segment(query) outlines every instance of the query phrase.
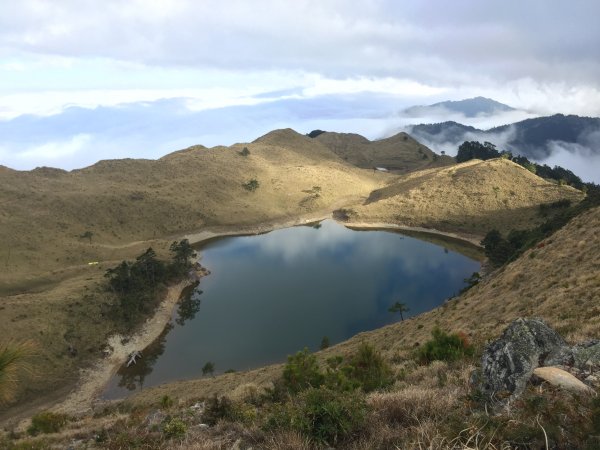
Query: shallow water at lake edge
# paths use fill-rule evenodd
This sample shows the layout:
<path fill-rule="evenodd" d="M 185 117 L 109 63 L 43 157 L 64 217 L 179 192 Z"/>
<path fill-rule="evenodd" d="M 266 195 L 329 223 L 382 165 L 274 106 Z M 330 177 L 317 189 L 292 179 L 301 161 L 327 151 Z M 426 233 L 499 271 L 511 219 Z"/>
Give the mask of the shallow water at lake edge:
<path fill-rule="evenodd" d="M 105 391 L 104 398 L 118 398 L 126 395 L 132 390 L 177 380 L 202 376 L 202 368 L 209 362 L 214 364 L 215 374 L 230 370 L 245 370 L 285 360 L 286 356 L 306 347 L 316 351 L 325 335 L 332 345 L 361 332 L 374 329 L 399 320 L 399 316 L 387 311 L 396 300 L 405 303 L 410 310 L 405 317 L 428 311 L 458 292 L 465 285 L 464 280 L 480 268 L 479 262 L 442 247 L 394 232 L 350 230 L 329 219 L 318 225 L 288 228 L 261 235 L 230 237 L 212 241 L 201 248 L 202 264 L 211 271 L 191 295 L 184 299 L 174 313 L 172 323 L 133 367 L 120 369 Z"/>

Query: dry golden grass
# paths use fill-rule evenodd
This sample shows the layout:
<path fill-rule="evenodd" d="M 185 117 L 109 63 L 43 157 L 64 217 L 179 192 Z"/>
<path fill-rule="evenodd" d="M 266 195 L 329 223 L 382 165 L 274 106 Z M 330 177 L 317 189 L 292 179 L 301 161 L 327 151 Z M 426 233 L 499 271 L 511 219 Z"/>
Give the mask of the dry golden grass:
<path fill-rule="evenodd" d="M 68 172 L 47 169 L 21 172 L 5 169 L 0 171 L 1 241 L 7 243 L 0 251 L 0 283 L 6 290 L 14 284 L 14 291 L 24 287 L 23 279 L 45 274 L 51 270 L 84 265 L 90 261 L 119 259 L 132 254 L 149 243 L 160 247 L 160 242 L 154 241 L 212 226 L 232 225 L 236 226 L 253 225 L 331 208 L 336 202 L 355 201 L 381 186 L 386 176 L 358 169 L 347 164 L 318 142 L 289 130 L 279 130 L 247 145 L 251 153 L 245 157 L 238 154 L 244 145 L 212 148 L 194 147 L 168 155 L 156 161 L 142 160 L 125 160 L 103 161 L 85 169 Z M 255 177 L 261 185 L 255 192 L 247 192 L 241 184 Z M 91 241 L 81 237 L 87 230 L 93 233 Z M 314 186 L 320 186 L 319 197 L 310 193 Z"/>
<path fill-rule="evenodd" d="M 403 132 L 388 138 L 375 141 L 371 141 L 357 134 L 333 133 L 326 132 L 317 136 L 316 140 L 325 145 L 336 154 L 353 165 L 363 168 L 370 169 L 377 167 L 384 168 L 402 173 L 433 167 L 437 167 L 454 164 L 453 158 L 435 156 L 431 150 Z"/>
<path fill-rule="evenodd" d="M 595 208 L 576 218 L 546 241 L 544 247 L 530 250 L 518 259 L 488 276 L 479 284 L 461 296 L 429 312 L 373 331 L 360 333 L 347 341 L 317 353 L 321 360 L 337 354 L 347 355 L 355 351 L 361 342 L 367 341 L 379 348 L 388 359 L 396 363 L 398 370 L 409 369 L 405 381 L 397 383 L 397 388 L 404 388 L 407 384 L 432 389 L 439 386 L 439 373 L 445 372 L 444 363 L 437 363 L 424 367 L 413 367 L 407 362 L 415 345 L 422 344 L 431 338 L 431 332 L 436 325 L 449 332 L 465 332 L 479 348 L 488 339 L 495 338 L 514 319 L 525 316 L 541 317 L 573 342 L 600 337 L 600 238 L 600 208 Z M 130 400 L 133 404 L 148 405 L 166 394 L 186 400 L 214 394 L 224 395 L 243 383 L 253 383 L 263 387 L 281 374 L 282 365 L 273 365 L 256 370 L 220 376 L 212 379 L 191 380 L 147 389 L 132 396 Z M 470 368 L 466 367 L 454 374 L 449 383 L 466 387 Z"/>
<path fill-rule="evenodd" d="M 584 198 L 582 193 L 568 186 L 561 186 L 544 180 L 505 158 L 485 161 L 474 160 L 464 163 L 439 169 L 428 169 L 409 174 L 381 189 L 375 190 L 370 196 L 367 202 L 356 209 L 358 216 L 357 220 L 400 224 L 412 226 L 420 226 L 481 236 L 494 227 L 504 232 L 512 228 L 529 228 L 540 222 L 539 205 L 566 198 L 576 202 Z"/>
<path fill-rule="evenodd" d="M 36 368 L 46 375 L 22 384 L 22 398 L 37 398 L 40 404 L 63 396 L 78 378 L 78 369 L 99 356 L 111 326 L 102 317 L 108 300 L 94 291 L 105 270 L 122 260 L 135 257 L 150 245 L 164 257 L 171 241 L 189 233 L 210 230 L 217 232 L 261 229 L 306 218 L 325 217 L 340 206 L 356 210 L 358 220 L 430 227 L 480 236 L 492 226 L 505 231 L 515 226 L 532 225 L 538 205 L 566 197 L 577 201 L 581 194 L 571 188 L 552 185 L 507 161 L 471 162 L 450 167 L 432 168 L 406 175 L 374 173 L 372 165 L 402 164 L 433 167 L 429 152 L 401 135 L 378 143 L 353 142 L 359 138 L 329 134 L 313 140 L 290 130 L 275 130 L 252 143 L 209 149 L 199 146 L 176 152 L 156 161 L 142 160 L 102 161 L 90 167 L 70 172 L 45 168 L 23 173 L 0 167 L 0 238 L 5 245 L 0 249 L 0 328 L 14 339 L 34 339 L 41 343 Z M 564 328 L 572 327 L 584 314 L 558 314 L 559 302 L 578 291 L 584 299 L 588 299 L 598 282 L 597 270 L 565 274 L 569 280 L 541 277 L 534 271 L 525 275 L 507 268 L 505 277 L 512 290 L 537 285 L 535 301 L 513 302 L 514 291 L 498 292 L 484 283 L 460 300 L 415 319 L 361 335 L 321 354 L 348 353 L 363 339 L 372 341 L 390 357 L 401 357 L 416 342 L 426 341 L 436 320 L 445 328 L 489 336 L 513 317 L 540 310 Z M 159 387 L 135 396 L 131 402 L 148 403 L 167 393 L 181 399 L 230 392 L 242 383 L 253 383 L 262 388 L 280 373 L 281 366 L 273 366 L 249 372 Z M 592 320 L 572 330 L 571 336 L 595 333 L 599 322 Z M 569 258 L 564 267 L 586 267 L 588 252 L 580 260 L 572 261 L 572 246 L 563 250 Z M 254 193 L 244 190 L 241 184 L 255 177 L 261 185 Z M 553 260 L 545 256 L 531 261 L 547 265 Z M 403 149 L 397 160 L 392 153 L 395 147 Z M 246 157 L 238 153 L 246 146 L 251 153 Z M 91 240 L 81 237 L 87 230 L 93 233 Z M 74 357 L 68 351 L 70 344 L 78 350 Z M 497 299 L 503 295 L 509 299 L 498 306 Z M 330 150 L 341 142 L 344 148 Z M 349 162 L 370 168 L 362 170 Z M 490 291 L 473 298 L 482 289 Z M 531 288 L 522 295 L 534 295 Z M 585 308 L 590 301 L 580 300 Z"/>

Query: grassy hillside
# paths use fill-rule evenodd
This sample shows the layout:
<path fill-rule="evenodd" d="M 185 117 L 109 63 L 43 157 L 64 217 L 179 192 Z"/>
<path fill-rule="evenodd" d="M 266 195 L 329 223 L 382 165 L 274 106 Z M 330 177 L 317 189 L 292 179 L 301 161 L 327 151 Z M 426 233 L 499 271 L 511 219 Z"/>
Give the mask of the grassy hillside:
<path fill-rule="evenodd" d="M 323 360 L 334 354 L 346 354 L 354 350 L 360 342 L 367 341 L 382 349 L 385 356 L 391 360 L 401 360 L 409 355 L 416 343 L 422 343 L 428 340 L 434 327 L 438 326 L 445 330 L 466 332 L 473 340 L 481 342 L 495 337 L 515 318 L 526 316 L 541 317 L 565 336 L 568 341 L 575 342 L 600 336 L 600 306 L 596 304 L 600 290 L 600 208 L 595 208 L 575 219 L 545 242 L 543 247 L 530 250 L 515 261 L 490 274 L 481 282 L 462 295 L 429 312 L 373 331 L 361 333 L 353 338 L 319 353 Z M 148 402 L 166 393 L 185 399 L 213 393 L 226 394 L 239 384 L 246 382 L 264 382 L 275 377 L 281 371 L 281 366 L 273 366 L 245 373 L 224 375 L 214 379 L 189 381 L 147 389 L 133 396 L 131 402 Z"/>
<path fill-rule="evenodd" d="M 545 386 L 528 388 L 521 400 L 494 417 L 479 404 L 469 381 L 472 372 L 479 364 L 477 358 L 465 357 L 454 362 L 436 361 L 426 364 L 419 364 L 414 352 L 430 339 L 434 326 L 450 332 L 459 332 L 475 346 L 477 356 L 486 340 L 495 338 L 515 318 L 525 316 L 541 317 L 573 343 L 600 336 L 600 317 L 597 300 L 600 289 L 600 238 L 600 208 L 595 208 L 578 217 L 544 242 L 543 246 L 529 251 L 513 262 L 494 273 L 463 295 L 432 311 L 380 329 L 365 333 L 317 354 L 321 364 L 332 355 L 354 355 L 361 344 L 367 342 L 382 350 L 383 357 L 392 368 L 393 384 L 385 390 L 368 394 L 365 399 L 366 416 L 361 427 L 355 429 L 350 440 L 342 441 L 340 448 L 510 448 L 521 443 L 544 445 L 545 433 L 551 442 L 560 446 L 570 443 L 578 448 L 586 442 L 594 448 L 594 438 L 587 432 L 592 417 L 600 417 L 593 399 L 585 399 Z M 88 417 L 71 422 L 61 434 L 39 440 L 47 442 L 70 442 L 76 435 L 83 446 L 104 428 L 103 441 L 97 444 L 99 448 L 138 444 L 150 448 L 214 449 L 236 445 L 240 448 L 315 448 L 315 443 L 297 432 L 280 427 L 265 426 L 262 421 L 284 414 L 265 400 L 259 401 L 261 393 L 282 375 L 282 365 L 276 365 L 248 372 L 177 383 L 146 389 L 119 406 L 99 410 L 94 418 Z M 226 395 L 231 399 L 234 415 L 225 417 L 215 426 L 208 429 L 197 426 L 206 418 L 191 406 L 214 394 Z M 162 428 L 152 431 L 147 424 L 152 417 L 175 417 L 185 426 L 183 433 L 174 437 Z M 560 409 L 560 419 L 554 414 Z"/>
<path fill-rule="evenodd" d="M 356 220 L 421 226 L 470 234 L 481 236 L 494 227 L 504 231 L 511 228 L 526 228 L 540 222 L 539 205 L 566 198 L 576 202 L 583 198 L 582 192 L 567 186 L 561 186 L 544 180 L 511 161 L 497 159 L 485 161 L 474 160 L 448 167 L 423 170 L 409 174 L 383 188 L 374 190 L 364 204 L 356 208 Z"/>
<path fill-rule="evenodd" d="M 165 257 L 171 241 L 190 231 L 252 228 L 323 214 L 347 203 L 364 200 L 372 189 L 382 186 L 389 175 L 372 173 L 350 166 L 317 142 L 289 130 L 271 132 L 254 143 L 209 149 L 200 146 L 173 153 L 159 160 L 126 160 L 102 161 L 85 169 L 69 172 L 46 168 L 23 172 L 3 168 L 0 172 L 1 227 L 0 272 L 0 327 L 14 340 L 33 339 L 41 343 L 35 365 L 44 371 L 44 376 L 31 379 L 21 385 L 21 398 L 36 399 L 43 393 L 72 385 L 78 378 L 77 368 L 100 356 L 108 336 L 113 330 L 105 315 L 112 299 L 96 290 L 106 270 L 124 259 L 132 259 L 151 246 Z M 258 180 L 260 186 L 254 191 L 248 191 L 241 185 L 252 179 Z M 244 157 L 240 154 L 245 146 L 251 152 Z M 83 237 L 87 231 L 92 232 L 91 237 Z"/>
<path fill-rule="evenodd" d="M 337 202 L 359 199 L 381 185 L 384 176 L 370 173 L 351 167 L 318 142 L 289 130 L 280 130 L 269 134 L 251 144 L 208 149 L 200 146 L 173 153 L 158 160 L 125 160 L 103 161 L 85 169 L 69 172 L 50 169 L 38 169 L 28 172 L 18 172 L 4 168 L 0 173 L 0 200 L 2 207 L 1 241 L 7 243 L 0 251 L 0 261 L 3 267 L 0 283 L 9 283 L 22 279 L 24 272 L 31 275 L 98 260 L 117 259 L 133 251 L 120 249 L 134 242 L 181 235 L 186 232 L 216 225 L 248 225 L 329 208 Z M 242 184 L 254 178 L 261 186 L 253 192 L 243 189 Z M 251 152 L 246 156 L 239 155 L 245 146 Z M 93 233 L 91 239 L 82 237 L 87 231 Z"/>
<path fill-rule="evenodd" d="M 384 168 L 401 173 L 405 173 L 426 168 L 453 164 L 453 158 L 437 155 L 404 132 L 385 139 L 371 141 L 357 134 L 336 133 L 326 132 L 318 135 L 315 139 L 327 147 L 341 158 L 358 167 L 369 169 L 376 167 Z"/>
<path fill-rule="evenodd" d="M 35 364 L 37 376 L 28 377 L 21 387 L 20 398 L 23 408 L 61 398 L 78 379 L 78 369 L 101 357 L 108 336 L 115 331 L 105 317 L 112 298 L 97 289 L 106 270 L 124 259 L 133 259 L 151 245 L 163 257 L 173 239 L 194 233 L 252 232 L 329 216 L 341 207 L 351 211 L 351 222 L 386 223 L 433 228 L 481 238 L 492 226 L 506 232 L 509 228 L 530 226 L 537 219 L 537 206 L 564 198 L 575 201 L 583 195 L 569 187 L 550 184 L 508 161 L 471 162 L 447 167 L 431 167 L 430 152 L 423 147 L 420 161 L 418 149 L 395 160 L 393 154 L 402 142 L 417 149 L 418 144 L 402 135 L 369 144 L 354 136 L 325 133 L 314 140 L 290 130 L 277 130 L 247 144 L 210 148 L 194 146 L 156 160 L 105 160 L 85 169 L 68 172 L 47 167 L 23 173 L 0 167 L 0 239 L 4 244 L 0 250 L 0 328 L 14 340 L 32 339 L 39 343 Z M 427 169 L 402 175 L 372 171 L 385 155 L 390 163 L 416 168 L 426 165 Z M 272 368 L 256 371 L 257 381 L 272 377 Z M 254 191 L 242 187 L 253 179 L 259 183 Z M 396 345 L 391 341 L 383 347 L 388 354 Z M 426 326 L 414 336 L 427 336 Z M 336 154 L 334 142 L 343 142 Z M 240 374 L 229 377 L 238 384 Z M 359 159 L 351 162 L 350 152 Z"/>

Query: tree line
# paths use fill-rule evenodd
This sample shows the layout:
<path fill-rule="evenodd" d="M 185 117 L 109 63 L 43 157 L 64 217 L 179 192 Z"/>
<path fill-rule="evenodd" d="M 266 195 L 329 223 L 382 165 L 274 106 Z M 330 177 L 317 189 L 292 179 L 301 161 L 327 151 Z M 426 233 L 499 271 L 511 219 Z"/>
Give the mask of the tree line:
<path fill-rule="evenodd" d="M 540 205 L 540 213 L 546 216 L 549 210 L 556 211 L 540 225 L 529 229 L 521 230 L 511 230 L 505 237 L 496 229 L 489 231 L 481 243 L 485 250 L 485 254 L 494 265 L 499 266 L 514 260 L 528 249 L 538 244 L 564 226 L 572 219 L 593 207 L 600 206 L 600 186 L 593 183 L 585 183 L 586 197 L 580 202 L 573 205 L 567 200 L 561 200 L 551 203 Z"/>
<path fill-rule="evenodd" d="M 526 157 L 518 155 L 514 156 L 511 152 L 505 151 L 499 151 L 494 144 L 487 142 L 482 143 L 475 141 L 466 141 L 459 146 L 456 158 L 457 163 L 465 162 L 474 159 L 478 159 L 485 160 L 497 158 L 505 158 L 518 164 L 535 174 L 543 178 L 557 181 L 560 184 L 567 184 L 581 190 L 586 188 L 586 184 L 576 175 L 572 171 L 556 165 L 552 168 L 546 164 L 542 165 L 531 161 Z"/>
<path fill-rule="evenodd" d="M 489 142 L 465 141 L 459 147 L 456 158 L 459 163 L 474 159 L 486 160 L 496 158 L 505 158 L 514 162 L 543 178 L 555 180 L 560 184 L 568 184 L 586 193 L 586 197 L 580 202 L 574 205 L 567 199 L 540 205 L 540 215 L 547 219 L 537 227 L 523 230 L 511 230 L 504 236 L 496 229 L 490 230 L 481 243 L 489 260 L 497 267 L 515 259 L 528 249 L 533 247 L 565 225 L 574 217 L 593 207 L 600 205 L 600 186 L 594 183 L 584 182 L 571 171 L 559 166 L 550 167 L 532 162 L 523 156 L 515 156 L 510 152 L 497 150 L 495 145 Z"/>
<path fill-rule="evenodd" d="M 190 259 L 195 253 L 188 240 L 174 241 L 169 248 L 173 258 L 167 262 L 158 259 L 155 251 L 150 247 L 133 261 L 123 261 L 117 266 L 106 271 L 105 276 L 108 280 L 108 289 L 114 293 L 118 300 L 113 306 L 113 317 L 123 322 L 127 328 L 132 328 L 140 318 L 152 312 L 160 300 L 161 295 L 167 283 L 175 281 L 187 275 L 192 266 Z"/>

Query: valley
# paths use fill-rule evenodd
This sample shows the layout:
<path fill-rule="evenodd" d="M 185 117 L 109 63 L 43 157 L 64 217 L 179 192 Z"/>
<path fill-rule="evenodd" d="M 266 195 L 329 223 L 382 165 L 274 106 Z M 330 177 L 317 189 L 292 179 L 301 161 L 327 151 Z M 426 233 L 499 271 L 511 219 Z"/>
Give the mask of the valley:
<path fill-rule="evenodd" d="M 586 196 L 572 187 L 545 180 L 505 158 L 456 164 L 402 134 L 381 142 L 371 142 L 357 135 L 324 133 L 312 139 L 288 129 L 273 131 L 251 143 L 211 148 L 195 146 L 155 160 L 104 160 L 90 167 L 69 172 L 46 168 L 21 173 L 7 168 L 0 169 L 2 214 L 1 238 L 9 244 L 1 250 L 5 268 L 0 276 L 1 326 L 15 340 L 39 342 L 33 364 L 42 377 L 25 374 L 14 404 L 0 416 L 5 422 L 28 417 L 34 411 L 51 407 L 66 414 L 83 416 L 100 407 L 95 397 L 134 347 L 126 344 L 106 360 L 102 355 L 110 338 L 114 349 L 121 346 L 112 336 L 123 332 L 107 315 L 114 298 L 103 288 L 105 271 L 151 247 L 164 259 L 172 242 L 186 237 L 192 243 L 227 235 L 254 234 L 333 217 L 348 227 L 417 230 L 443 239 L 444 235 L 476 244 L 493 228 L 503 233 L 543 223 L 539 205 L 565 201 L 576 204 Z M 567 249 L 582 245 L 573 241 L 573 227 L 578 226 L 584 245 L 597 246 L 597 210 L 592 210 L 556 237 L 533 258 L 534 250 L 496 272 L 455 300 L 413 318 L 358 335 L 318 353 L 320 361 L 334 354 L 350 355 L 362 341 L 372 342 L 399 371 L 410 358 L 410 348 L 426 341 L 435 325 L 450 331 L 465 331 L 474 342 L 485 342 L 518 315 L 541 316 L 567 333 L 567 338 L 580 339 L 597 335 L 599 324 L 588 315 L 598 289 L 596 251 L 569 255 Z M 215 394 L 223 395 L 249 383 L 261 390 L 281 374 L 281 364 L 258 369 L 147 388 L 128 399 L 127 404 L 144 407 L 167 395 L 183 403 Z M 158 324 L 143 342 L 147 344 L 159 335 L 181 288 L 175 288 L 157 316 Z M 558 305 L 577 294 L 581 306 L 556 315 Z M 567 268 L 576 266 L 581 270 L 580 276 Z M 587 327 L 572 328 L 584 319 Z M 132 332 L 144 333 L 148 324 Z M 379 166 L 390 169 L 386 172 L 372 169 Z M 94 381 L 93 373 L 105 373 Z M 518 264 L 527 264 L 526 272 Z"/>

